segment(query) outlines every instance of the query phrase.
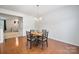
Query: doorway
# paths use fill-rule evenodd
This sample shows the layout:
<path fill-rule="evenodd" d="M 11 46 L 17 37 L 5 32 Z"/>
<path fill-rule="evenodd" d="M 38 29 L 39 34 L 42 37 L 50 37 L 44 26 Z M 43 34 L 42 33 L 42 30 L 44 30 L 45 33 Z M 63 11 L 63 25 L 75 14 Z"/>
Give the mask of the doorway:
<path fill-rule="evenodd" d="M 4 35 L 4 39 L 13 38 L 14 37 L 18 37 L 23 35 L 23 18 L 18 16 L 10 15 L 4 14 L 0 14 L 0 16 L 5 18 L 4 21 L 4 27 L 3 31 Z"/>

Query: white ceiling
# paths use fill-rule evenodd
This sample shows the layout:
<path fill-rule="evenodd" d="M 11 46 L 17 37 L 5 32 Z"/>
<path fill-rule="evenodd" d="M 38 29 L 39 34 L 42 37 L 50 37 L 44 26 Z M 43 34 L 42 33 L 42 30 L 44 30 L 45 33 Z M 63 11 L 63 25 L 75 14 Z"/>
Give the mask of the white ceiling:
<path fill-rule="evenodd" d="M 46 13 L 50 13 L 49 12 L 61 7 L 65 6 L 63 5 L 41 5 L 38 7 L 35 5 L 0 5 L 0 8 L 2 8 L 10 10 L 24 13 L 29 15 L 36 16 L 42 16 L 46 14 Z"/>

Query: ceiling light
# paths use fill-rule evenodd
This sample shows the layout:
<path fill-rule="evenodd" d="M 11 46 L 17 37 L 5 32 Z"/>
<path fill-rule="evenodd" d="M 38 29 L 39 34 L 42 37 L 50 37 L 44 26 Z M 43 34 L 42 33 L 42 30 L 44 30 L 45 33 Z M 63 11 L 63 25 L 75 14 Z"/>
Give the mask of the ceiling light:
<path fill-rule="evenodd" d="M 37 21 L 41 21 L 42 19 L 43 18 L 38 16 L 40 16 L 39 13 L 39 9 L 40 5 L 36 5 L 37 13 L 36 11 L 37 15 L 36 13 L 37 18 L 36 16 L 35 19 Z"/>
<path fill-rule="evenodd" d="M 37 21 L 41 21 L 42 19 L 42 17 L 35 17 L 34 19 Z"/>

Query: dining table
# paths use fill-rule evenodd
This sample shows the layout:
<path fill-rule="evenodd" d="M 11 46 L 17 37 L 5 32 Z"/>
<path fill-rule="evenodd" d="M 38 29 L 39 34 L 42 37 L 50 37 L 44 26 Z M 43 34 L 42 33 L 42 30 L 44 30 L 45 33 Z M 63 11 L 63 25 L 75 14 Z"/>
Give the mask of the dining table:
<path fill-rule="evenodd" d="M 32 32 L 30 33 L 34 36 L 42 36 L 42 32 Z"/>
<path fill-rule="evenodd" d="M 37 47 L 38 46 L 40 37 L 42 37 L 42 34 L 44 33 L 40 32 L 31 32 L 32 35 L 35 39 L 35 43 Z"/>

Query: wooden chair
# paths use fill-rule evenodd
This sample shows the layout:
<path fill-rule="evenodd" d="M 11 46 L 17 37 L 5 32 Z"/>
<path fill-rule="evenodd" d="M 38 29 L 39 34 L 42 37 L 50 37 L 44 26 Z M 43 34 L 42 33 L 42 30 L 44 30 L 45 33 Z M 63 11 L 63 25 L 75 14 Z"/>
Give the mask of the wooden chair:
<path fill-rule="evenodd" d="M 40 39 L 39 37 L 39 40 L 42 45 L 42 50 L 44 46 L 44 43 L 46 43 L 47 48 L 48 46 L 48 32 L 46 30 L 41 32 L 44 33 L 42 35 Z"/>
<path fill-rule="evenodd" d="M 30 32 L 35 32 L 35 30 L 31 29 Z"/>
<path fill-rule="evenodd" d="M 27 41 L 27 45 L 28 47 L 28 42 L 30 42 L 30 50 L 32 47 L 32 45 L 34 41 L 34 38 L 31 37 L 31 33 L 27 31 L 26 32 Z"/>

